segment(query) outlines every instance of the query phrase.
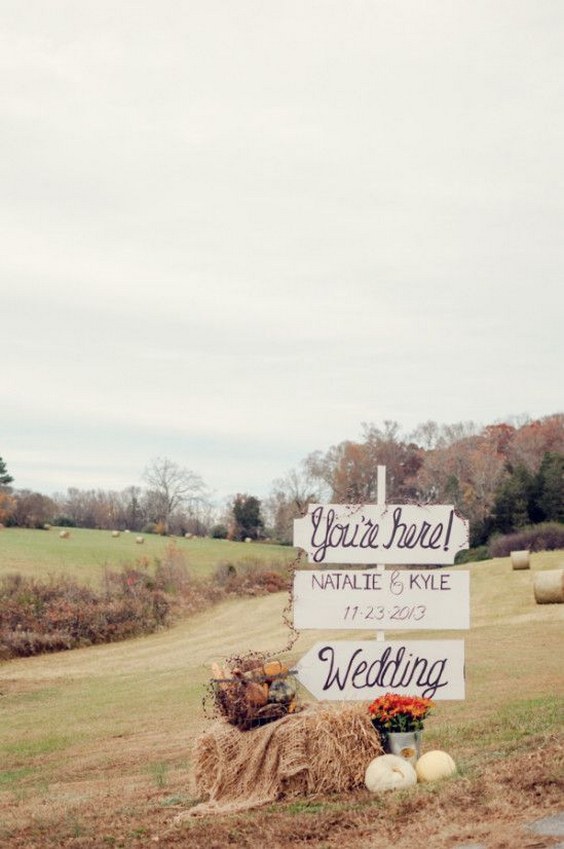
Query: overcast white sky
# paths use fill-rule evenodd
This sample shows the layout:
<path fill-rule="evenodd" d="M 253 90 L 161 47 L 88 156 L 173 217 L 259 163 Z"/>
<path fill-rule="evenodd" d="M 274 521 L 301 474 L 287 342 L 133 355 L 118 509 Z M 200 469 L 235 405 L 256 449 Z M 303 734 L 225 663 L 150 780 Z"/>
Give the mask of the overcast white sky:
<path fill-rule="evenodd" d="M 429 418 L 445 423 L 471 419 L 485 424 L 514 415 L 542 416 L 562 410 L 564 4 L 557 0 L 60 0 L 0 0 L 1 350 L 0 452 L 18 486 L 51 493 L 69 487 L 118 489 L 138 483 L 149 459 L 163 455 L 199 473 L 218 498 L 242 490 L 259 496 L 310 452 L 361 435 L 361 423 L 396 419 L 406 432 Z"/>

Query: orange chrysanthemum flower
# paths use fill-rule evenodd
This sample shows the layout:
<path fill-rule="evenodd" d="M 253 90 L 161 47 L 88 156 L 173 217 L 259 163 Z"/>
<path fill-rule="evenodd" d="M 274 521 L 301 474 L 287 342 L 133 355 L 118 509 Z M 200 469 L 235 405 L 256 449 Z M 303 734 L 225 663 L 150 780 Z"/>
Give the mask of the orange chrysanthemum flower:
<path fill-rule="evenodd" d="M 420 730 L 423 726 L 423 721 L 428 715 L 434 705 L 432 701 L 427 698 L 389 693 L 376 699 L 369 705 L 368 710 L 373 723 L 386 731 L 405 731 Z"/>

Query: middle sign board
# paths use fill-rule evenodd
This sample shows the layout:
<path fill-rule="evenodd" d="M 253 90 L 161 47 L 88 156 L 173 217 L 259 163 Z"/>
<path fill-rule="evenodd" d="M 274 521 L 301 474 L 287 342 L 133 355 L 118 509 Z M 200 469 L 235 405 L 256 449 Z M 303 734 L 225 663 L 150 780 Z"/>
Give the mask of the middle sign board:
<path fill-rule="evenodd" d="M 465 629 L 470 628 L 469 597 L 469 573 L 438 570 L 401 570 L 397 569 L 343 570 L 297 570 L 294 575 L 294 593 L 293 604 L 294 624 L 297 629 L 364 629 L 370 630 Z"/>

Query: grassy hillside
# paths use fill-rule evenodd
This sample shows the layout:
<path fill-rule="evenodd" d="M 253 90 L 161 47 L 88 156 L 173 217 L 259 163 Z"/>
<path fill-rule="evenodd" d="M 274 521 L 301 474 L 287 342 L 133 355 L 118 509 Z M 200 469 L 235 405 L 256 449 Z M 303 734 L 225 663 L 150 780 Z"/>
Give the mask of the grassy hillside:
<path fill-rule="evenodd" d="M 167 546 L 173 543 L 185 554 L 188 565 L 197 575 L 210 573 L 220 562 L 240 563 L 250 559 L 254 560 L 284 562 L 293 560 L 295 550 L 287 547 L 258 543 L 249 544 L 204 538 L 191 539 L 163 537 L 156 535 L 142 535 L 145 542 L 141 545 L 136 543 L 137 533 L 123 533 L 115 539 L 109 531 L 78 529 L 70 529 L 69 539 L 59 539 L 59 529 L 53 528 L 48 531 L 10 528 L 0 531 L 0 576 L 14 572 L 33 575 L 43 578 L 53 574 L 64 573 L 87 583 L 96 584 L 101 578 L 106 568 L 118 569 L 127 564 L 131 565 L 141 558 L 151 563 L 156 559 L 163 556 Z"/>
<path fill-rule="evenodd" d="M 490 846 L 525 846 L 514 831 L 521 821 L 558 808 L 558 752 L 562 746 L 562 695 L 563 605 L 535 605 L 532 591 L 532 571 L 557 567 L 564 561 L 563 551 L 533 555 L 531 571 L 512 571 L 509 558 L 463 566 L 471 572 L 472 629 L 468 632 L 413 632 L 412 638 L 461 637 L 466 642 L 467 696 L 463 702 L 440 702 L 426 725 L 424 749 L 445 748 L 454 756 L 461 774 L 449 782 L 376 799 L 363 790 L 346 796 L 275 806 L 270 810 L 173 827 L 173 816 L 193 803 L 191 748 L 194 737 L 208 724 L 201 703 L 210 663 L 249 649 L 278 653 L 287 643 L 288 632 L 281 620 L 286 594 L 231 601 L 158 634 L 126 642 L 0 664 L 0 845 L 12 849 L 55 847 L 133 847 L 259 846 L 360 847 L 397 845 L 400 828 L 404 847 L 413 849 L 425 834 L 438 849 L 485 835 L 485 827 L 497 828 L 499 841 Z M 294 662 L 323 634 L 303 631 L 287 660 Z M 330 632 L 331 639 L 358 637 L 358 632 Z"/>

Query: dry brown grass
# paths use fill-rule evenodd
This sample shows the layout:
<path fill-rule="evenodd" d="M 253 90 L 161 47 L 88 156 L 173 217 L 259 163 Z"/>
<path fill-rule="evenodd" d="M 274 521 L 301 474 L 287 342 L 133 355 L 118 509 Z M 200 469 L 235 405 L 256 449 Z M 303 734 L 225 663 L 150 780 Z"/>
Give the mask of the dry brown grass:
<path fill-rule="evenodd" d="M 461 773 L 450 781 L 376 799 L 364 791 L 336 798 L 308 799 L 246 814 L 173 826 L 175 814 L 193 804 L 191 743 L 208 722 L 201 708 L 202 691 L 209 676 L 209 664 L 237 652 L 259 649 L 274 654 L 286 645 L 288 634 L 280 616 L 287 599 L 284 594 L 232 601 L 158 634 L 122 643 L 3 663 L 0 670 L 0 845 L 9 849 L 48 849 L 57 847 L 211 847 L 348 847 L 388 849 L 399 842 L 408 849 L 429 841 L 439 849 L 481 840 L 491 849 L 552 845 L 523 831 L 522 824 L 562 807 L 562 694 L 563 606 L 534 604 L 531 572 L 512 572 L 508 559 L 472 565 L 472 631 L 449 635 L 465 637 L 467 661 L 467 700 L 440 703 L 426 725 L 425 748 L 446 748 L 455 758 Z M 287 659 L 294 661 L 323 635 L 304 631 Z M 555 568 L 563 558 L 562 552 L 533 555 L 532 568 Z M 331 632 L 332 639 L 353 634 Z M 431 639 L 432 633 L 411 635 Z"/>

